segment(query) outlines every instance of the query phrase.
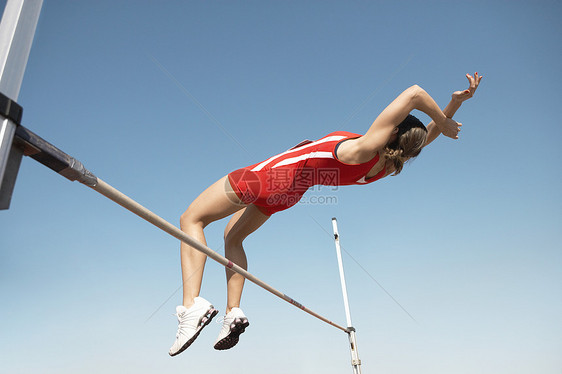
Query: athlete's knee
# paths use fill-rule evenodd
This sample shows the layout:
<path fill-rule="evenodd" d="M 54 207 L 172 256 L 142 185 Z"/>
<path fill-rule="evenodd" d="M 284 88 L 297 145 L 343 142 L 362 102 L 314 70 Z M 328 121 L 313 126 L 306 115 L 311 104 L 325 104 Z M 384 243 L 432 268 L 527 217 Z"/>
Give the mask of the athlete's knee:
<path fill-rule="evenodd" d="M 241 233 L 237 233 L 232 230 L 225 230 L 224 236 L 225 246 L 226 247 L 228 247 L 241 246 L 244 240 L 247 236 L 248 235 L 242 235 Z"/>
<path fill-rule="evenodd" d="M 198 226 L 204 228 L 208 224 L 200 214 L 191 206 L 180 216 L 180 229 L 184 230 L 191 227 Z"/>

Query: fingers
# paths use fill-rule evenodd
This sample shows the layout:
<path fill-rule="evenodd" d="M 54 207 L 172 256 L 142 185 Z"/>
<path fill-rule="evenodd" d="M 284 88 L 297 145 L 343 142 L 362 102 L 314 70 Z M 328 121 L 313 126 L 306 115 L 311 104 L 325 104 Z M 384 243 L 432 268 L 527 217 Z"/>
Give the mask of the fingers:
<path fill-rule="evenodd" d="M 478 85 L 483 76 L 479 75 L 477 71 L 476 73 L 475 71 L 474 76 L 467 73 L 466 76 L 469 81 L 470 86 L 471 85 L 476 84 L 474 85 Z"/>
<path fill-rule="evenodd" d="M 468 91 L 469 93 L 468 98 L 469 96 L 469 98 L 473 96 L 482 78 L 483 77 L 477 73 L 479 72 L 475 72 L 474 75 L 466 74 L 466 76 L 469 81 L 469 88 L 463 92 L 463 94 Z"/>
<path fill-rule="evenodd" d="M 461 130 L 462 124 L 457 122 L 457 127 L 455 137 L 456 135 L 456 139 L 458 139 L 458 134 L 459 134 Z"/>
<path fill-rule="evenodd" d="M 475 88 L 478 87 L 479 84 L 483 76 L 479 75 L 478 72 L 475 72 L 474 77 L 473 79 Z"/>
<path fill-rule="evenodd" d="M 454 139 L 458 139 L 460 137 L 458 136 L 461 130 L 462 124 L 462 123 L 457 122 L 456 132 L 454 134 Z"/>
<path fill-rule="evenodd" d="M 455 140 L 459 139 L 459 138 L 458 134 L 448 133 L 446 133 L 442 134 L 450 138 Z"/>
<path fill-rule="evenodd" d="M 456 122 L 456 126 L 450 127 L 444 131 L 442 131 L 443 135 L 444 135 L 452 139 L 459 139 L 459 134 L 461 130 L 462 124 L 463 123 L 460 123 Z"/>
<path fill-rule="evenodd" d="M 468 74 L 470 73 L 464 74 L 469 82 L 469 88 L 463 91 L 455 91 L 452 95 L 453 100 L 457 100 L 462 102 L 472 98 L 482 78 L 483 77 L 476 72 L 475 71 L 474 75 Z"/>

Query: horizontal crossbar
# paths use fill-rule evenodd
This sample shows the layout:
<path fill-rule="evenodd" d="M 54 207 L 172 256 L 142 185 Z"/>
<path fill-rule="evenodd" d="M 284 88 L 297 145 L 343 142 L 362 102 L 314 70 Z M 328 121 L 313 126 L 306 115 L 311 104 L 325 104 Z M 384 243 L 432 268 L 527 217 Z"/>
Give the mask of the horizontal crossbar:
<path fill-rule="evenodd" d="M 146 208 L 137 202 L 100 179 L 84 167 L 82 163 L 67 154 L 24 127 L 18 126 L 15 143 L 23 149 L 25 155 L 32 158 L 72 181 L 76 180 L 89 187 L 164 231 L 201 252 L 217 262 L 235 272 L 269 292 L 324 322 L 349 334 L 347 329 L 318 314 L 259 279 L 238 265 L 233 263 L 225 257 L 219 254 Z"/>

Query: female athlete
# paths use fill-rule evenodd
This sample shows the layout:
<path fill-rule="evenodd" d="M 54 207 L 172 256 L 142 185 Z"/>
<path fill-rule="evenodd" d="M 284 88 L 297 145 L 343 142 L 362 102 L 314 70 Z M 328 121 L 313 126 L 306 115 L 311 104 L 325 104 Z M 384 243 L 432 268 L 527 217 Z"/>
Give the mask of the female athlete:
<path fill-rule="evenodd" d="M 305 141 L 287 151 L 254 165 L 234 171 L 218 180 L 195 199 L 181 217 L 180 223 L 182 231 L 205 244 L 204 228 L 212 222 L 233 215 L 224 230 L 225 257 L 246 270 L 247 262 L 242 244 L 245 238 L 265 223 L 272 214 L 286 209 L 296 204 L 308 188 L 315 185 L 340 185 L 367 184 L 392 174 L 396 175 L 400 173 L 405 162 L 415 157 L 440 134 L 457 140 L 461 125 L 451 118 L 464 101 L 473 96 L 483 76 L 466 74 L 470 84 L 468 89 L 454 92 L 448 106 L 442 111 L 426 91 L 416 85 L 407 89 L 382 111 L 364 135 L 340 131 L 329 134 L 316 141 Z M 202 330 L 218 312 L 208 301 L 199 296 L 201 286 L 206 255 L 181 242 L 181 263 L 183 283 L 183 303 L 176 308 L 179 325 L 175 341 L 169 352 L 172 357 L 182 352 L 192 344 Z M 227 306 L 222 328 L 213 348 L 220 350 L 229 349 L 238 343 L 239 336 L 250 323 L 240 308 L 240 302 L 245 278 L 227 268 Z M 432 119 L 427 128 L 415 117 L 409 114 L 415 109 L 424 112 Z"/>

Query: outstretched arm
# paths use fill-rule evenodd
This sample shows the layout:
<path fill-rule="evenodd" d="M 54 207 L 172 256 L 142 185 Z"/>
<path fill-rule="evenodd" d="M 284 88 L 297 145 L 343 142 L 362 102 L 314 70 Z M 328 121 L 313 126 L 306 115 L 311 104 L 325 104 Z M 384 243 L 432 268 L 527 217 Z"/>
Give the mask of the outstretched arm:
<path fill-rule="evenodd" d="M 469 81 L 469 88 L 463 91 L 457 91 L 452 94 L 452 98 L 448 105 L 444 108 L 443 112 L 448 118 L 452 118 L 463 102 L 467 100 L 473 96 L 483 76 L 479 76 L 477 72 L 472 76 L 466 73 L 466 76 Z M 441 133 L 439 128 L 433 120 L 427 125 L 428 131 L 426 146 L 435 140 Z"/>

